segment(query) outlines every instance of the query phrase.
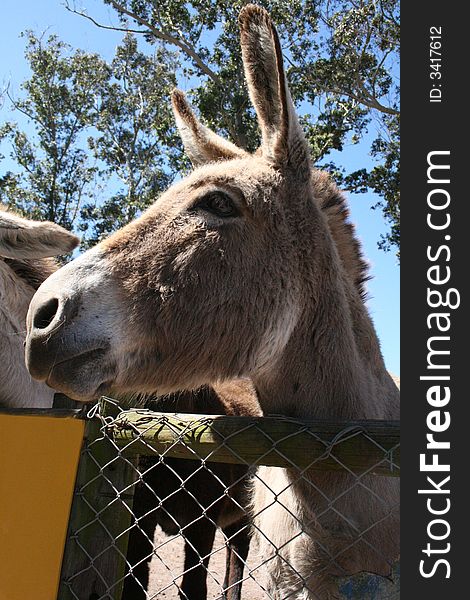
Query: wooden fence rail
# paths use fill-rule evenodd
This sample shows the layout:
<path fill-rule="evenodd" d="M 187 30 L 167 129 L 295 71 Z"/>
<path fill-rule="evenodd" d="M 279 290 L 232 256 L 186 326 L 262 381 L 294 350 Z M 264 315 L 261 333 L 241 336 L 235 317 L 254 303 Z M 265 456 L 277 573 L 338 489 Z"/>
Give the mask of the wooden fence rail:
<path fill-rule="evenodd" d="M 356 473 L 370 472 L 376 474 L 392 476 L 399 476 L 400 452 L 399 422 L 365 421 L 347 422 L 311 421 L 303 423 L 282 417 L 244 417 L 158 413 L 146 410 L 129 410 L 120 413 L 110 426 L 108 433 L 124 453 L 150 455 L 156 452 L 166 456 L 229 463 L 286 467 L 309 468 L 316 470 L 342 470 L 346 467 Z"/>

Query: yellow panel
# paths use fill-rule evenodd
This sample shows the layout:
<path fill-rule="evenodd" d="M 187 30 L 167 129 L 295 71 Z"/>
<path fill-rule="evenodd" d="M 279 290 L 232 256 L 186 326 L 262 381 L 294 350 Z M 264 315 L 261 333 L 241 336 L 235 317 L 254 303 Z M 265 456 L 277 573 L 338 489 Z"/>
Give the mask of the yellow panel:
<path fill-rule="evenodd" d="M 0 414 L 0 600 L 56 600 L 61 564 L 73 491 L 84 429 L 84 422 L 70 417 L 60 418 L 40 416 L 24 416 Z"/>

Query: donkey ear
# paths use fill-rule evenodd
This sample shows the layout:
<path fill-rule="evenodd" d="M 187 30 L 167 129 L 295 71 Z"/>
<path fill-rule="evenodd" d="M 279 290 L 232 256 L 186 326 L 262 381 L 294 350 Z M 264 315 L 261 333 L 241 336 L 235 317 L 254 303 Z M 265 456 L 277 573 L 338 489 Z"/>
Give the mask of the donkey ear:
<path fill-rule="evenodd" d="M 41 222 L 25 219 L 7 211 L 0 211 L 0 256 L 5 258 L 24 259 L 33 259 L 56 256 L 70 252 L 78 245 L 80 239 L 63 228 L 51 222 Z"/>
<path fill-rule="evenodd" d="M 176 89 L 172 93 L 172 105 L 178 129 L 180 134 L 187 154 L 195 167 L 200 166 L 209 162 L 239 158 L 249 156 L 245 151 L 228 141 L 219 136 L 201 123 L 196 117 L 186 99 L 184 93 Z"/>
<path fill-rule="evenodd" d="M 247 79 L 250 96 L 256 111 L 262 134 L 262 154 L 277 163 L 289 164 L 298 169 L 304 166 L 310 171 L 310 163 L 308 146 L 299 124 L 287 84 L 283 64 L 282 52 L 278 34 L 266 10 L 259 6 L 248 4 L 240 12 L 239 19 L 241 34 L 241 44 L 245 75 Z"/>

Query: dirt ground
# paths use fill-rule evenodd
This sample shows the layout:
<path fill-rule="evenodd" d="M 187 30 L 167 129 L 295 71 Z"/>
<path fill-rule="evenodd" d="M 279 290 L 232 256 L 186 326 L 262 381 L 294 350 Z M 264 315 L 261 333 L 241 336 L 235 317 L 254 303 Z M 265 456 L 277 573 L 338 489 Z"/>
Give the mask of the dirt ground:
<path fill-rule="evenodd" d="M 180 582 L 184 561 L 184 541 L 180 538 L 169 538 L 157 527 L 154 543 L 159 556 L 154 557 L 151 564 L 148 594 L 150 600 L 179 600 L 177 587 L 172 581 Z M 221 591 L 225 573 L 225 549 L 223 535 L 218 530 L 215 541 L 211 558 L 209 564 L 209 571 L 207 579 L 208 587 L 208 600 L 215 600 L 221 597 Z M 268 596 L 259 585 L 260 575 L 257 571 L 253 570 L 259 562 L 256 558 L 253 548 L 248 558 L 248 565 L 245 569 L 244 574 L 245 579 L 242 589 L 242 598 L 248 600 L 265 600 Z"/>

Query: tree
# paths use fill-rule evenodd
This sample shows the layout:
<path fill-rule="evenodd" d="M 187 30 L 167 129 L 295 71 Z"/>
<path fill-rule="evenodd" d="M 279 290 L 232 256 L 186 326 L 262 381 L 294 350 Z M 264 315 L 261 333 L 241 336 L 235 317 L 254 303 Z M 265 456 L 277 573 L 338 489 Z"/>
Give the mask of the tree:
<path fill-rule="evenodd" d="M 0 140 L 9 141 L 12 157 L 18 167 L 18 172 L 7 171 L 0 179 L 0 200 L 32 217 L 47 219 L 83 233 L 82 246 L 88 247 L 135 218 L 138 213 L 151 203 L 160 192 L 168 187 L 174 176 L 186 164 L 171 113 L 169 99 L 170 90 L 175 86 L 173 57 L 169 51 L 158 49 L 152 58 L 138 51 L 136 39 L 130 35 L 125 36 L 110 64 L 94 54 L 74 51 L 54 35 L 45 41 L 28 32 L 26 55 L 33 75 L 21 86 L 25 94 L 23 99 L 10 98 L 14 109 L 25 115 L 36 133 L 28 136 L 15 122 L 6 123 L 0 129 Z"/>
<path fill-rule="evenodd" d="M 316 162 L 330 169 L 349 190 L 360 192 L 371 189 L 381 197 L 375 208 L 380 207 L 392 229 L 380 243 L 383 249 L 399 245 L 398 147 L 399 141 L 399 90 L 395 77 L 399 48 L 399 0 L 258 0 L 272 15 L 279 28 L 291 91 L 300 113 Z M 160 50 L 169 49 L 178 53 L 178 60 L 174 64 L 176 79 L 190 81 L 193 85 L 190 96 L 206 123 L 242 147 L 253 150 L 259 142 L 256 120 L 250 104 L 243 76 L 238 37 L 237 14 L 247 0 L 162 0 L 157 3 L 150 0 L 103 0 L 117 12 L 120 24 L 114 27 L 104 26 L 70 0 L 66 3 L 68 9 L 90 19 L 100 27 L 137 32 Z M 345 144 L 358 143 L 373 125 L 377 125 L 377 134 L 371 146 L 371 155 L 376 161 L 375 167 L 345 174 L 327 156 L 333 150 L 342 150 Z"/>
<path fill-rule="evenodd" d="M 55 36 L 51 36 L 45 41 L 28 31 L 26 57 L 31 67 L 32 75 L 21 87 L 25 93 L 24 99 L 16 99 L 9 95 L 13 108 L 23 114 L 33 127 L 36 134 L 29 136 L 15 123 L 9 122 L 0 127 L 0 140 L 9 140 L 11 148 L 11 155 L 20 170 L 16 172 L 9 171 L 0 180 L 0 200 L 33 217 L 51 220 L 70 229 L 74 226 L 82 200 L 88 194 L 97 170 L 96 165 L 91 164 L 81 142 L 81 135 L 90 124 L 94 107 L 94 93 L 106 75 L 106 66 L 97 55 L 87 54 L 79 50 L 72 53 L 70 48 Z"/>
<path fill-rule="evenodd" d="M 344 178 L 344 183 L 347 188 L 357 192 L 364 192 L 371 189 L 383 198 L 371 208 L 381 210 L 386 220 L 390 225 L 390 231 L 383 235 L 378 243 L 379 248 L 388 251 L 394 246 L 398 249 L 396 256 L 400 257 L 399 247 L 400 243 L 400 157 L 399 134 L 399 117 L 387 118 L 389 130 L 376 138 L 372 144 L 371 152 L 372 156 L 377 157 L 381 162 L 369 171 L 363 169 L 352 173 Z"/>
<path fill-rule="evenodd" d="M 108 69 L 109 76 L 97 95 L 92 122 L 97 134 L 88 138 L 88 144 L 94 155 L 103 167 L 100 175 L 113 179 L 109 188 L 118 188 L 102 202 L 89 202 L 82 208 L 80 229 L 87 232 L 87 245 L 91 245 L 132 220 L 147 206 L 152 203 L 160 192 L 168 187 L 181 164 L 182 151 L 171 114 L 168 99 L 171 90 L 175 85 L 173 56 L 164 49 L 158 49 L 152 58 L 138 51 L 136 38 L 128 34 L 116 51 L 115 57 Z"/>

